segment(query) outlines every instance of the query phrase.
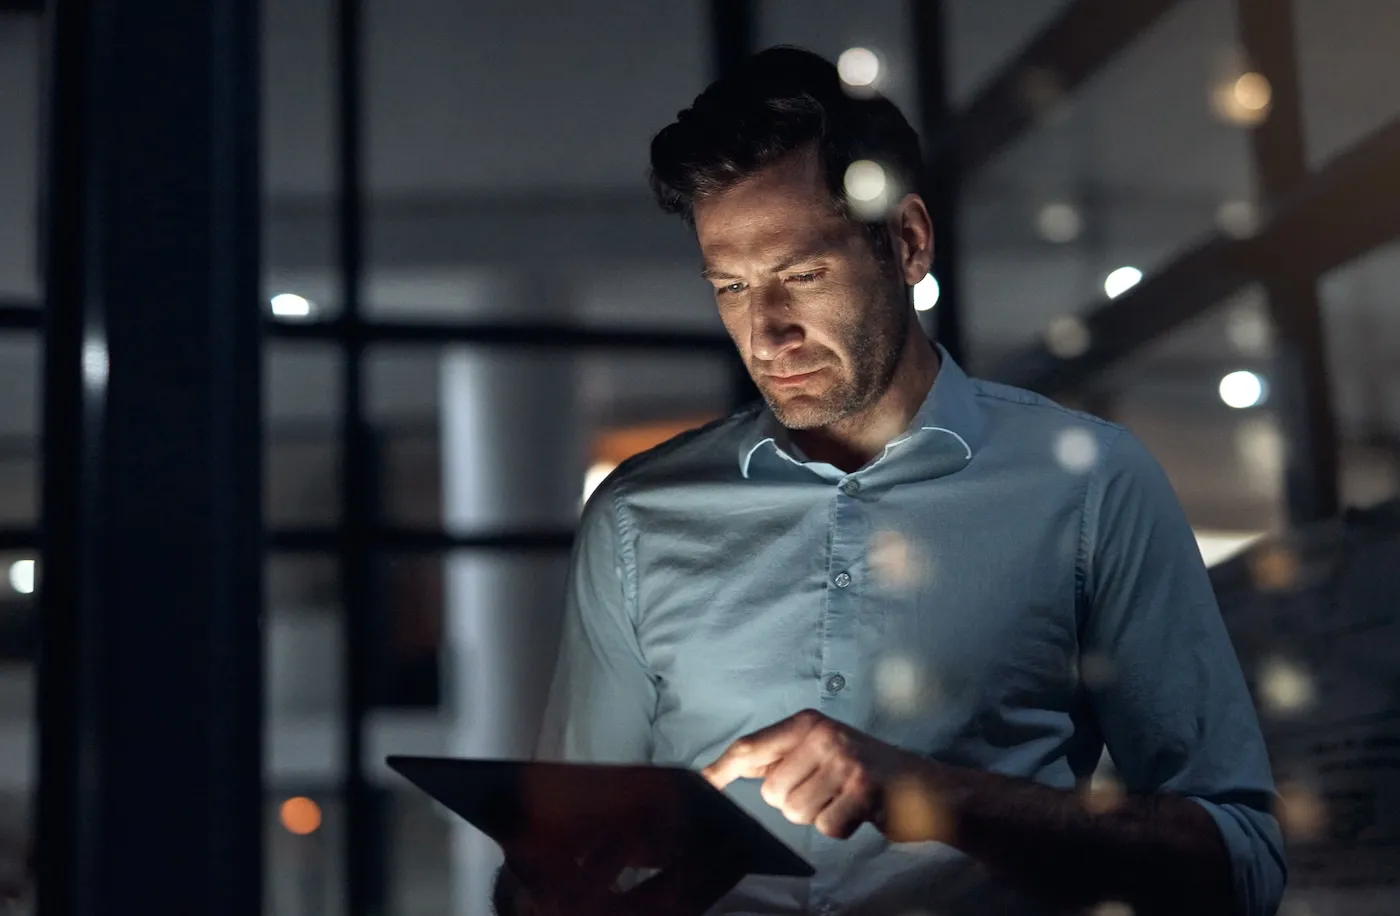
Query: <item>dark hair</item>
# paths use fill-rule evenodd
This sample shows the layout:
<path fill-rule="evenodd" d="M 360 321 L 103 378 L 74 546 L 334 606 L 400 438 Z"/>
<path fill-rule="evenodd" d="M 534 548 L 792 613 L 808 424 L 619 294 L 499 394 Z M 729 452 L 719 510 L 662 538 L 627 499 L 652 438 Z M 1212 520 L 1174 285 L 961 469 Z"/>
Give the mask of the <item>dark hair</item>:
<path fill-rule="evenodd" d="M 692 226 L 694 202 L 731 188 L 776 161 L 809 147 L 816 148 L 833 203 L 854 220 L 844 192 L 845 172 L 852 162 L 865 158 L 878 162 L 904 192 L 918 189 L 922 162 L 918 136 L 898 108 L 886 98 L 874 92 L 851 94 L 844 88 L 835 65 L 816 54 L 796 47 L 773 47 L 750 57 L 731 74 L 714 82 L 652 140 L 650 182 L 658 203 L 666 212 L 679 214 Z M 891 243 L 883 222 L 866 223 L 877 254 L 888 255 Z"/>

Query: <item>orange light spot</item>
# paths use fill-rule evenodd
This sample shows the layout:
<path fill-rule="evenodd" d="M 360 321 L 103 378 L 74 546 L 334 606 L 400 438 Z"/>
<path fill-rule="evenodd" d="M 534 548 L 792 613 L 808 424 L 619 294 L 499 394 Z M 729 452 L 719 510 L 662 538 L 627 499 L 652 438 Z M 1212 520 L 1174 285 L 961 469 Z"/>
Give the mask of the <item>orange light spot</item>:
<path fill-rule="evenodd" d="M 281 823 L 290 832 L 297 835 L 308 835 L 315 832 L 322 824 L 322 813 L 320 807 L 311 799 L 304 797 L 293 797 L 283 803 L 280 810 Z"/>

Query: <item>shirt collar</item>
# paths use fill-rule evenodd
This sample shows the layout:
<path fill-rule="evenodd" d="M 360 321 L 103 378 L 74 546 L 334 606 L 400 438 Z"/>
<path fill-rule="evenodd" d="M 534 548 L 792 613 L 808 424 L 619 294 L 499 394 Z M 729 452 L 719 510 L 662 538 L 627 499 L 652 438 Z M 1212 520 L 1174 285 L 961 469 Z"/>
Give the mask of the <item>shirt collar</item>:
<path fill-rule="evenodd" d="M 939 343 L 940 368 L 933 384 L 906 431 L 886 445 L 884 452 L 867 467 L 872 467 L 884 461 L 895 449 L 921 451 L 924 445 L 941 447 L 956 453 L 963 466 L 971 461 L 982 441 L 982 419 L 977 405 L 974 384 Z M 805 460 L 796 457 L 788 432 L 777 420 L 768 407 L 764 406 L 755 417 L 748 432 L 740 441 L 737 458 L 743 477 L 749 478 L 759 456 L 772 457 L 796 467 L 805 467 Z"/>

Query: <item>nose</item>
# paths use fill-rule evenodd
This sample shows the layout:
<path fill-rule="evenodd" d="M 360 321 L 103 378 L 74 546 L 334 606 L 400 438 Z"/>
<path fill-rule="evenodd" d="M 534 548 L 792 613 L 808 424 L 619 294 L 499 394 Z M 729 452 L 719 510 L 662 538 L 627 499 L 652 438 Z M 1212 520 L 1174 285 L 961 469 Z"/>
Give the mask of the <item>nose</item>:
<path fill-rule="evenodd" d="M 791 300 L 780 287 L 775 290 L 758 291 L 752 304 L 750 333 L 752 358 L 769 363 L 785 352 L 799 347 L 806 336 L 800 323 L 796 321 Z"/>

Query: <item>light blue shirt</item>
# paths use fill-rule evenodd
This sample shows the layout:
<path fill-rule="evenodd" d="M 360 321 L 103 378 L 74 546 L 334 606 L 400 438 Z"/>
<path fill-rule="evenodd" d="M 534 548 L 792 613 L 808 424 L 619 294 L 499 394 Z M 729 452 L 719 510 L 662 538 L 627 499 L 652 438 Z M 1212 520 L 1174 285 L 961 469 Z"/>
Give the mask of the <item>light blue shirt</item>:
<path fill-rule="evenodd" d="M 1124 429 L 1022 390 L 968 378 L 945 353 L 936 382 L 907 431 L 854 474 L 804 459 L 761 405 L 689 432 L 623 464 L 588 502 L 576 544 L 560 656 L 540 744 L 542 758 L 704 767 L 736 738 L 810 707 L 894 745 L 952 763 L 1072 789 L 1092 775 L 1106 747 L 1128 793 L 1170 792 L 1190 797 L 1210 812 L 1230 849 L 1236 890 L 1249 916 L 1274 913 L 1286 875 L 1279 828 L 1268 812 L 1274 788 L 1258 721 L 1193 537 L 1166 477 L 1140 443 Z M 789 823 L 759 798 L 755 781 L 740 781 L 727 791 L 818 869 L 814 879 L 747 878 L 713 911 L 719 913 L 1032 914 L 1050 910 L 999 881 L 959 851 L 938 843 L 891 844 L 868 823 L 846 841 Z"/>

